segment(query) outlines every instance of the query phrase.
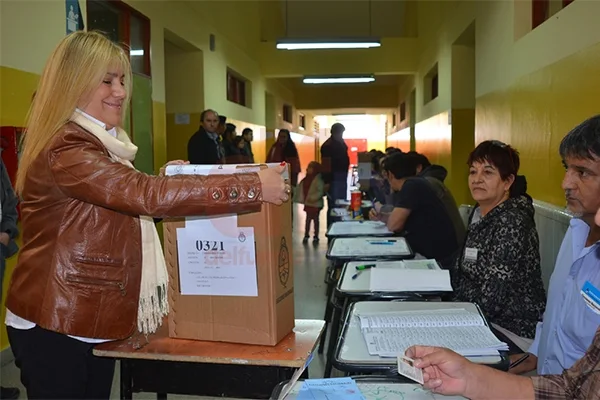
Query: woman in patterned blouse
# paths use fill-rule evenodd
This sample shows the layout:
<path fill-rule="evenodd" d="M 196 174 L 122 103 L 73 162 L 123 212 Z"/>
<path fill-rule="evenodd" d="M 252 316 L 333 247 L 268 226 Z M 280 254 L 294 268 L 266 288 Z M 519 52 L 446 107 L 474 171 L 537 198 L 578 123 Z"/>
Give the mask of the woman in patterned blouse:
<path fill-rule="evenodd" d="M 455 300 L 477 303 L 490 321 L 511 339 L 511 332 L 522 338 L 534 338 L 536 325 L 544 311 L 546 297 L 541 275 L 538 235 L 535 226 L 532 199 L 527 195 L 525 177 L 517 175 L 520 163 L 518 152 L 510 146 L 498 141 L 484 141 L 469 156 L 469 187 L 473 198 L 477 204 L 469 219 L 468 232 L 463 250 L 451 271 Z"/>

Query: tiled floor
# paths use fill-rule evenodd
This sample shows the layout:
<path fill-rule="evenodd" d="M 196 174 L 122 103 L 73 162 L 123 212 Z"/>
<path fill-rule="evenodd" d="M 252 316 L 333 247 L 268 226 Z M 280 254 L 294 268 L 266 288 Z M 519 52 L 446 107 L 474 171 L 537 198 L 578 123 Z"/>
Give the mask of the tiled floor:
<path fill-rule="evenodd" d="M 299 206 L 295 211 L 294 224 L 294 239 L 293 243 L 295 286 L 295 308 L 296 318 L 313 319 L 323 319 L 325 303 L 325 286 L 323 281 L 326 264 L 325 254 L 327 247 L 327 242 L 324 237 L 326 226 L 324 211 L 321 216 L 321 242 L 316 246 L 311 243 L 307 245 L 302 245 L 302 239 L 304 235 L 304 216 L 302 210 Z M 19 381 L 19 372 L 13 362 L 2 367 L 1 372 L 1 386 L 18 386 L 21 390 L 21 398 L 26 399 L 25 391 Z M 310 366 L 309 372 L 311 377 L 322 377 L 324 366 L 324 356 L 315 356 Z M 117 365 L 111 398 L 119 399 L 119 374 Z M 156 399 L 155 394 L 143 393 L 134 395 L 134 399 Z M 168 399 L 201 398 L 192 396 L 180 396 L 170 395 Z"/>

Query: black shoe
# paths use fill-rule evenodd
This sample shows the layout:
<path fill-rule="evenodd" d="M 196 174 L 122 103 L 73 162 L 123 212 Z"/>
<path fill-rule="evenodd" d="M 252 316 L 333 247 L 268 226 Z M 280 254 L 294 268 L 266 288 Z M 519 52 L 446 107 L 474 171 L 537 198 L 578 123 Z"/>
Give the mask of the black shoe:
<path fill-rule="evenodd" d="M 12 387 L 0 387 L 0 399 L 18 399 L 20 395 L 20 391 L 18 388 Z"/>
<path fill-rule="evenodd" d="M 313 243 L 315 244 L 319 243 L 319 239 L 316 235 L 313 239 Z"/>
<path fill-rule="evenodd" d="M 302 242 L 303 244 L 307 244 L 309 240 L 309 236 L 305 236 Z"/>

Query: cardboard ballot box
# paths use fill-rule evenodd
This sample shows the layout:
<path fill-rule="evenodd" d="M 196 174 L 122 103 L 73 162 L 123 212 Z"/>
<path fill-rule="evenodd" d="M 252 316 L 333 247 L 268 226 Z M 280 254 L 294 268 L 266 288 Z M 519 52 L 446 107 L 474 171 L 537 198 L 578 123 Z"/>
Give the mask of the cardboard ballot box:
<path fill-rule="evenodd" d="M 260 212 L 236 215 L 172 219 L 164 222 L 164 236 L 165 256 L 169 273 L 169 336 L 175 338 L 267 345 L 275 345 L 294 329 L 294 292 L 291 205 L 290 201 L 278 206 L 264 203 Z M 166 175 L 185 174 L 227 174 L 267 168 L 267 165 L 252 166 L 246 165 L 209 166 L 195 165 L 167 167 Z"/>

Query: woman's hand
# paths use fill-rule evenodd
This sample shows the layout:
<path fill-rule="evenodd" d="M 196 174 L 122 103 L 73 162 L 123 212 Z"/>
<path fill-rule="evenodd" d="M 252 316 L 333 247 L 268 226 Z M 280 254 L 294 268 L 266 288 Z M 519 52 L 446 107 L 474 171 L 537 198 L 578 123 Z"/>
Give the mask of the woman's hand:
<path fill-rule="evenodd" d="M 463 395 L 467 392 L 468 380 L 470 375 L 469 371 L 474 365 L 465 358 L 450 350 L 444 348 L 421 346 L 414 346 L 409 348 L 406 352 L 407 357 L 413 358 L 415 366 L 423 369 L 424 388 L 430 389 L 434 392 L 446 395 Z"/>
<path fill-rule="evenodd" d="M 286 165 L 281 165 L 274 168 L 267 168 L 260 171 L 258 173 L 261 182 L 263 197 L 263 201 L 277 205 L 289 200 L 291 193 L 291 185 L 286 184 L 282 175 L 286 169 Z"/>
<path fill-rule="evenodd" d="M 191 163 L 189 161 L 179 160 L 168 161 L 163 167 L 160 168 L 159 172 L 159 176 L 165 176 L 166 167 L 170 165 L 187 165 Z"/>

